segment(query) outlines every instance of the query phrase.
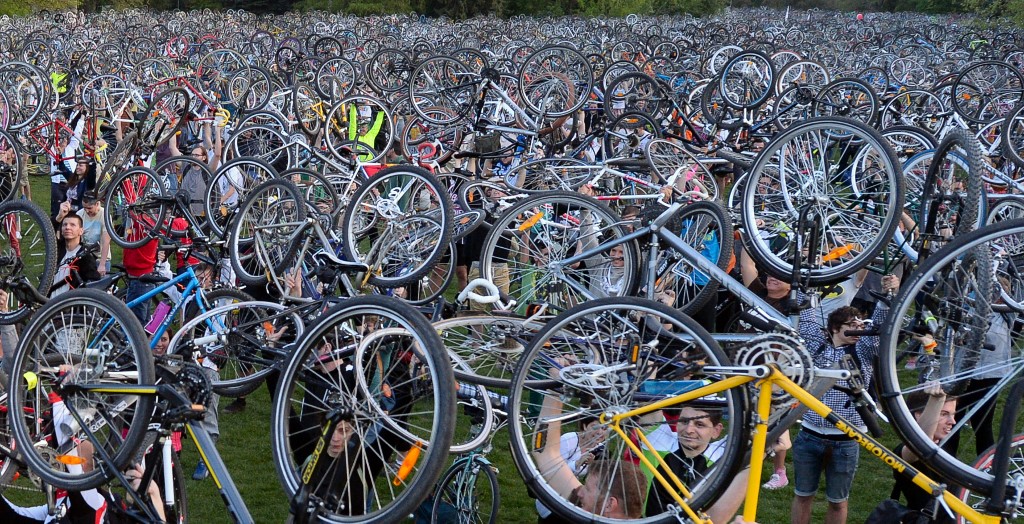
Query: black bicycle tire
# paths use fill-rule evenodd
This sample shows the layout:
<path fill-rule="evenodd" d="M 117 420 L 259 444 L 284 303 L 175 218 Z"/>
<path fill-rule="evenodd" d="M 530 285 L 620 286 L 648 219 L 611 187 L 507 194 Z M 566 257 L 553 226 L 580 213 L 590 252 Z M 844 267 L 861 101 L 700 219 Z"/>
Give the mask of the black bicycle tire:
<path fill-rule="evenodd" d="M 682 233 L 679 229 L 692 217 L 702 215 L 712 222 L 713 230 L 718 232 L 718 253 L 717 260 L 713 261 L 715 265 L 724 271 L 729 265 L 733 251 L 733 232 L 732 223 L 721 204 L 715 201 L 697 201 L 683 207 L 674 215 L 666 226 L 670 228 L 678 235 Z M 691 277 L 696 278 L 703 276 L 707 281 L 692 299 L 681 303 L 682 295 L 678 288 L 673 287 L 676 294 L 676 301 L 673 306 L 688 315 L 693 315 L 705 306 L 713 297 L 717 296 L 719 284 L 717 280 L 701 273 Z M 707 238 L 706 234 L 701 234 L 699 238 L 691 239 L 700 242 L 715 240 Z M 672 263 L 672 267 L 666 267 L 666 272 L 674 272 L 674 266 L 683 262 L 679 261 Z M 658 274 L 658 281 L 668 277 L 663 274 Z M 699 247 L 691 244 L 698 252 L 703 251 Z M 687 265 L 692 271 L 697 272 L 694 267 Z M 684 241 L 692 237 L 685 236 Z M 688 284 L 684 278 L 683 285 Z M 647 280 L 641 278 L 641 283 Z"/>
<path fill-rule="evenodd" d="M 467 469 L 472 469 L 473 483 L 469 490 L 455 488 L 455 493 L 457 497 L 465 495 L 472 499 L 481 475 L 485 478 L 492 494 L 489 517 L 486 521 L 478 519 L 475 508 L 455 509 L 460 517 L 472 519 L 471 522 L 483 524 L 495 524 L 500 506 L 500 494 L 497 476 L 489 463 L 473 456 L 465 459 L 477 463 L 471 467 L 457 462 L 447 470 L 438 483 L 431 512 L 431 524 L 446 524 L 446 521 L 439 521 L 439 507 L 442 501 L 441 494 L 447 489 L 449 483 L 464 483 L 463 476 Z"/>
<path fill-rule="evenodd" d="M 905 335 L 905 315 L 912 308 L 916 309 L 915 301 L 939 271 L 966 253 L 976 249 L 990 250 L 988 244 L 1005 235 L 1024 235 L 1024 219 L 1014 219 L 1001 222 L 961 235 L 929 256 L 911 275 L 902 281 L 900 291 L 892 301 L 890 317 L 898 320 L 883 324 L 879 344 L 878 384 L 881 391 L 881 400 L 892 423 L 900 437 L 916 455 L 929 457 L 928 466 L 945 478 L 955 479 L 963 487 L 986 494 L 991 490 L 993 482 L 992 476 L 974 469 L 951 455 L 934 442 L 931 435 L 925 435 L 907 405 L 900 375 L 902 366 L 899 360 L 901 341 Z"/>
<path fill-rule="evenodd" d="M 0 218 L 12 212 L 22 214 L 33 223 L 35 230 L 41 234 L 43 253 L 42 260 L 35 260 L 36 256 L 29 260 L 25 260 L 25 254 L 18 249 L 11 253 L 25 263 L 31 263 L 34 268 L 41 269 L 38 279 L 30 279 L 30 283 L 41 295 L 46 296 L 51 288 L 57 268 L 57 254 L 56 235 L 49 216 L 39 206 L 28 200 L 14 200 L 0 203 Z M 7 312 L 0 312 L 0 324 L 8 325 L 20 322 L 28 317 L 35 309 L 26 304 L 18 304 L 15 294 L 8 290 L 10 300 L 15 300 L 14 304 L 10 304 Z M 27 236 L 22 232 L 26 229 L 22 226 L 17 233 L 20 237 L 19 241 Z M 9 240 L 4 240 L 5 247 L 10 245 Z M 8 234 L 5 230 L 3 234 Z"/>
<path fill-rule="evenodd" d="M 255 237 L 246 235 L 244 230 L 247 226 L 246 218 L 248 213 L 264 203 L 273 206 L 288 199 L 295 204 L 285 210 L 296 223 L 304 222 L 306 215 L 304 200 L 297 187 L 291 181 L 280 178 L 275 178 L 262 183 L 251 190 L 231 222 L 227 236 L 229 240 L 229 256 L 236 278 L 243 284 L 257 286 L 265 284 L 268 278 L 268 271 L 277 276 L 294 262 L 293 258 L 298 250 L 297 240 L 286 239 L 293 231 L 276 231 L 275 236 L 283 235 L 288 242 L 279 244 L 278 248 L 283 248 L 278 259 L 273 267 L 268 268 L 262 267 L 263 261 L 251 259 L 247 262 L 255 265 L 250 266 L 240 257 L 247 253 L 255 257 L 256 241 Z M 257 217 L 258 222 L 250 224 L 254 228 L 266 228 L 272 224 L 265 224 Z M 263 195 L 273 191 L 282 191 L 268 202 Z M 276 215 L 273 224 L 280 224 L 281 215 Z M 263 270 L 255 274 L 254 270 Z M 255 236 L 255 229 L 250 233 Z"/>
<path fill-rule="evenodd" d="M 425 317 L 410 306 L 393 299 L 372 295 L 352 297 L 326 311 L 306 334 L 283 369 L 272 404 L 272 419 L 280 422 L 271 425 L 271 445 L 276 470 L 286 496 L 293 497 L 301 484 L 299 477 L 298 464 L 294 464 L 287 430 L 292 405 L 290 388 L 309 360 L 309 351 L 316 352 L 325 334 L 331 333 L 334 323 L 358 315 L 375 315 L 379 318 L 387 318 L 423 341 L 414 346 L 421 350 L 420 361 L 426 365 L 432 387 L 429 392 L 436 407 L 431 426 L 430 443 L 423 448 L 416 464 L 418 468 L 413 479 L 402 484 L 405 488 L 390 507 L 380 509 L 376 514 L 350 516 L 318 514 L 320 519 L 337 522 L 363 522 L 379 524 L 405 519 L 427 498 L 445 468 L 454 428 L 449 422 L 455 419 L 455 384 L 447 357 Z M 356 418 L 354 425 L 361 422 Z"/>
<path fill-rule="evenodd" d="M 686 352 L 693 358 L 702 358 L 707 365 L 729 365 L 729 359 L 710 335 L 692 319 L 676 310 L 657 302 L 630 297 L 613 297 L 594 300 L 571 308 L 548 322 L 545 328 L 534 337 L 523 354 L 512 380 L 509 402 L 509 411 L 535 417 L 537 410 L 531 403 L 538 400 L 524 398 L 542 395 L 539 391 L 528 390 L 523 384 L 541 371 L 530 367 L 536 355 L 543 368 L 551 365 L 551 356 L 539 356 L 542 352 L 557 356 L 558 348 L 549 346 L 552 336 L 564 330 L 572 331 L 571 325 L 574 320 L 604 311 L 629 311 L 638 315 L 658 315 L 649 325 L 661 325 L 671 322 L 673 328 L 664 330 L 685 338 L 692 345 Z M 694 497 L 687 503 L 694 509 L 706 509 L 723 494 L 742 460 L 749 432 L 742 429 L 746 427 L 746 390 L 733 388 L 723 392 L 723 422 L 728 420 L 729 428 L 724 454 L 715 464 L 715 471 L 707 484 L 695 489 Z M 618 522 L 583 510 L 559 496 L 544 480 L 530 456 L 535 441 L 523 433 L 523 424 L 527 422 L 509 425 L 512 455 L 517 468 L 527 485 L 542 503 L 562 518 L 575 522 Z M 644 522 L 675 522 L 675 517 L 669 513 L 644 518 Z M 571 394 L 575 387 L 566 387 L 562 379 L 550 379 L 551 386 L 560 386 L 564 394 Z M 602 360 L 606 350 L 602 348 L 594 348 L 597 352 L 593 360 Z M 604 452 L 618 458 L 618 449 Z M 583 324 L 593 324 L 593 320 L 584 320 Z M 640 385 L 633 385 L 630 389 L 638 389 Z M 699 351 L 701 357 L 693 357 Z"/>
<path fill-rule="evenodd" d="M 430 208 L 436 212 L 430 215 L 437 223 L 440 230 L 440 236 L 418 266 L 404 274 L 392 276 L 386 276 L 375 271 L 376 259 L 371 265 L 372 273 L 369 277 L 369 283 L 386 287 L 392 287 L 407 284 L 425 275 L 438 261 L 452 238 L 453 205 L 448 193 L 430 172 L 420 167 L 408 165 L 397 165 L 382 170 L 361 184 L 348 203 L 344 219 L 343 231 L 346 237 L 343 247 L 347 260 L 364 261 L 365 255 L 355 250 L 361 239 L 354 237 L 358 229 L 354 224 L 364 197 L 378 197 L 384 194 L 380 189 L 391 175 L 411 177 L 410 183 L 417 183 L 419 191 L 427 190 Z M 376 243 L 388 238 L 378 237 L 370 242 L 376 247 Z M 391 256 L 382 251 L 377 258 Z"/>
<path fill-rule="evenodd" d="M 108 189 L 104 202 L 104 221 L 107 232 L 114 243 L 122 247 L 128 249 L 141 247 L 153 239 L 155 234 L 165 225 L 164 221 L 167 215 L 167 204 L 161 200 L 167 195 L 163 182 L 159 175 L 150 169 L 138 166 L 124 171 L 115 178 Z M 153 208 L 157 210 L 153 224 L 148 225 L 145 233 L 138 231 L 139 237 L 134 240 L 129 240 L 127 228 L 129 224 L 114 225 L 114 217 L 120 216 L 134 206 L 142 206 L 147 209 Z M 137 189 L 143 189 L 150 193 L 155 190 L 158 201 L 138 203 L 144 196 L 136 196 L 136 200 L 115 205 L 114 199 L 118 197 L 120 187 L 137 175 L 147 178 L 140 184 L 132 184 L 126 188 L 138 195 Z"/>
<path fill-rule="evenodd" d="M 920 209 L 921 215 L 918 220 L 924 230 L 934 227 L 930 213 L 939 174 L 943 167 L 946 155 L 952 153 L 966 165 L 966 194 L 955 225 L 954 234 L 958 235 L 975 230 L 983 217 L 982 206 L 985 197 L 982 178 L 981 151 L 977 140 L 968 132 L 960 128 L 956 128 L 949 131 L 937 147 L 930 163 L 921 194 Z M 966 155 L 958 155 L 953 148 L 960 148 Z M 921 246 L 918 246 L 918 253 L 922 252 Z M 925 230 L 926 234 L 935 232 Z"/>
<path fill-rule="evenodd" d="M 77 289 L 65 293 L 43 306 L 26 327 L 18 348 L 14 353 L 12 369 L 19 370 L 27 369 L 28 354 L 40 350 L 33 347 L 33 340 L 42 333 L 50 320 L 49 315 L 58 314 L 57 318 L 64 318 L 60 310 L 65 307 L 75 307 L 88 308 L 90 318 L 96 319 L 101 311 L 108 313 L 114 321 L 123 344 L 120 348 L 97 348 L 97 352 L 104 353 L 113 350 L 126 350 L 132 353 L 131 365 L 137 370 L 138 377 L 135 382 L 139 385 L 155 384 L 155 373 L 152 354 L 149 350 L 148 337 L 141 324 L 124 303 L 102 291 L 87 289 Z M 109 481 L 113 471 L 123 469 L 136 456 L 137 448 L 144 439 L 155 402 L 155 395 L 139 395 L 134 407 L 133 416 L 126 432 L 121 433 L 121 441 L 111 457 L 113 463 L 79 475 L 53 471 L 47 460 L 34 452 L 22 452 L 21 457 L 26 463 L 45 483 L 61 489 L 80 491 L 97 487 Z M 11 427 L 15 439 L 23 450 L 33 449 L 34 438 L 24 419 L 19 417 Z M 24 390 L 26 383 L 20 380 L 11 384 L 9 399 L 9 409 L 14 412 L 24 412 L 27 407 Z M 72 395 L 64 394 L 64 403 L 72 401 Z M 94 444 L 97 449 L 104 446 Z"/>

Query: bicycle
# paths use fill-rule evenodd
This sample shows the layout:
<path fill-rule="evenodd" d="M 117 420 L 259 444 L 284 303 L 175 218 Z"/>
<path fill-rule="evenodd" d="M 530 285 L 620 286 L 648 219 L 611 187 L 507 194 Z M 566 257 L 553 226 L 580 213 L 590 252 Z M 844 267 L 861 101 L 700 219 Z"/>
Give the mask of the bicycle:
<path fill-rule="evenodd" d="M 509 402 L 510 410 L 524 414 L 526 419 L 511 425 L 513 457 L 525 481 L 543 503 L 564 518 L 580 522 L 612 522 L 617 521 L 573 504 L 550 478 L 556 465 L 546 459 L 543 450 L 557 440 L 561 425 L 587 415 L 594 415 L 613 432 L 604 444 L 604 457 L 615 467 L 624 457 L 638 464 L 672 497 L 667 512 L 648 516 L 650 521 L 686 520 L 710 523 L 704 513 L 727 490 L 739 471 L 748 463 L 743 454 L 749 449 L 749 477 L 745 483 L 744 520 L 755 521 L 767 435 L 776 405 L 798 402 L 824 417 L 892 468 L 913 478 L 914 484 L 941 498 L 949 509 L 973 522 L 1000 522 L 999 515 L 985 515 L 963 503 L 938 480 L 925 475 L 863 431 L 846 421 L 806 390 L 821 376 L 848 381 L 858 412 L 870 414 L 868 393 L 855 387 L 860 378 L 857 363 L 845 362 L 839 370 L 815 369 L 811 355 L 798 339 L 777 333 L 758 336 L 742 346 L 733 365 L 708 333 L 672 308 L 644 299 L 598 299 L 571 309 L 556 317 L 532 340 L 515 372 Z M 669 468 L 648 436 L 666 422 L 660 412 L 680 406 L 722 413 L 721 456 L 689 486 Z M 1014 510 L 1019 491 L 998 492 L 1008 479 L 998 474 L 975 487 L 992 496 L 1003 510 Z M 894 420 L 901 433 L 917 423 L 912 419 Z M 610 495 L 607 490 L 594 493 L 598 508 Z M 1024 487 L 1024 479 L 1011 480 L 1011 486 Z M 1015 419 L 1016 411 L 1009 406 L 1005 412 Z M 914 452 L 926 450 L 908 441 Z M 1024 393 L 1024 384 L 1017 385 L 1016 394 Z M 738 496 L 735 485 L 729 496 Z M 999 456 L 1005 465 L 1005 450 Z M 876 431 L 877 422 L 867 426 Z M 726 504 L 739 502 L 731 497 Z"/>

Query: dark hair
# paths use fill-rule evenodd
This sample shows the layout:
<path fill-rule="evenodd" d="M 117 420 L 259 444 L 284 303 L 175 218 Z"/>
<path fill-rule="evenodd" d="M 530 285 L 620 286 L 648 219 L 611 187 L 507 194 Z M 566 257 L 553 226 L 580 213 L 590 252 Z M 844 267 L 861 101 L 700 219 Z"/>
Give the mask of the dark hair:
<path fill-rule="evenodd" d="M 69 218 L 78 220 L 80 225 L 80 226 L 84 227 L 84 222 L 83 218 L 79 215 L 75 213 L 70 213 L 64 217 L 61 221 L 61 223 Z"/>
<path fill-rule="evenodd" d="M 99 201 L 99 197 L 95 191 L 90 190 L 84 192 L 82 197 L 83 203 L 91 203 Z"/>
<path fill-rule="evenodd" d="M 842 325 L 843 325 L 854 319 L 862 318 L 862 313 L 857 308 L 850 306 L 844 306 L 835 310 L 828 316 L 827 323 L 827 330 L 830 335 L 839 331 Z"/>

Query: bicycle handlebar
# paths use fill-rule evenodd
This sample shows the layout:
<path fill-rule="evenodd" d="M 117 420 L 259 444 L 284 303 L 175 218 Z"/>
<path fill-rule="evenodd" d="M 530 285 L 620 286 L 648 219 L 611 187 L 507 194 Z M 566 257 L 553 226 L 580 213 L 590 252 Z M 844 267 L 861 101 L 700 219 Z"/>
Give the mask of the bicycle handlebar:
<path fill-rule="evenodd" d="M 457 303 L 463 303 L 468 298 L 479 304 L 497 304 L 499 309 L 506 310 L 514 307 L 515 301 L 510 298 L 499 290 L 493 283 L 486 279 L 482 278 L 477 278 L 472 281 L 461 291 L 457 297 Z M 476 293 L 475 289 L 483 287 L 487 294 L 483 295 Z"/>

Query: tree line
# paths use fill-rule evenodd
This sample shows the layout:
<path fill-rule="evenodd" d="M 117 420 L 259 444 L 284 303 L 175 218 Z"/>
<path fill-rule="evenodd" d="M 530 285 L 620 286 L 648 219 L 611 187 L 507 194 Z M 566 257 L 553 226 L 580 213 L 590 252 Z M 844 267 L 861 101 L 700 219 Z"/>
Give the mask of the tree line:
<path fill-rule="evenodd" d="M 44 9 L 52 10 L 79 9 L 92 13 L 105 8 L 119 9 L 145 7 L 159 10 L 192 9 L 243 9 L 257 13 L 281 13 L 289 11 L 318 11 L 341 12 L 362 15 L 415 12 L 428 16 L 445 16 L 459 19 L 481 15 L 506 17 L 518 15 L 541 16 L 624 16 L 631 13 L 643 15 L 680 14 L 688 13 L 697 16 L 713 15 L 726 8 L 761 7 L 804 9 L 816 8 L 832 10 L 877 12 L 910 11 L 936 14 L 949 13 L 974 13 L 982 17 L 1010 17 L 1024 22 L 1024 0 L 0 0 L 0 14 L 25 15 Z"/>

